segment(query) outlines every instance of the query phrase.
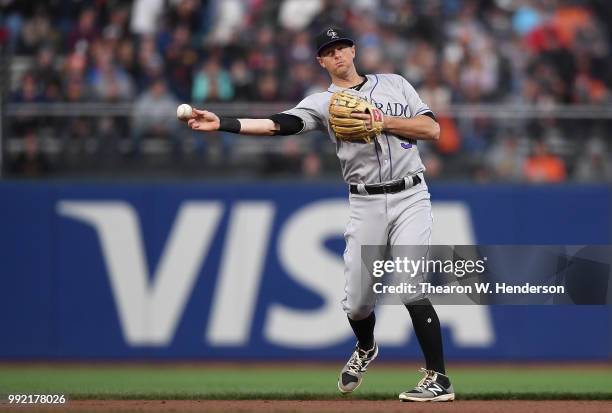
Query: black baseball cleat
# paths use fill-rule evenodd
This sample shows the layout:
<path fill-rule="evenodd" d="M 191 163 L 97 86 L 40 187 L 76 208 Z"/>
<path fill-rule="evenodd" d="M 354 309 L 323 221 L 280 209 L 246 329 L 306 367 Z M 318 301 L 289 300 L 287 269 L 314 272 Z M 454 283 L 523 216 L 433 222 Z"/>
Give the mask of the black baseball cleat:
<path fill-rule="evenodd" d="M 453 401 L 455 398 L 454 389 L 447 376 L 432 370 L 421 368 L 420 371 L 425 373 L 425 377 L 418 383 L 416 387 L 409 391 L 401 393 L 398 398 L 402 401 L 412 401 L 416 402 L 435 401 Z"/>
<path fill-rule="evenodd" d="M 352 393 L 361 384 L 363 375 L 366 371 L 370 363 L 377 357 L 378 351 L 378 347 L 376 343 L 370 350 L 362 350 L 357 343 L 353 353 L 341 372 L 338 381 L 338 389 L 343 393 Z"/>

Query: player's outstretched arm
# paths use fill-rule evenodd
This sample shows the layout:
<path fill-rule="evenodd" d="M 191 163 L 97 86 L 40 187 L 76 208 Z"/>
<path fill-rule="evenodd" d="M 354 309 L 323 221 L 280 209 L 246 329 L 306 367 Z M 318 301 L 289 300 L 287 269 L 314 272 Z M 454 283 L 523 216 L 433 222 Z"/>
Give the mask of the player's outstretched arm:
<path fill-rule="evenodd" d="M 209 111 L 197 109 L 194 108 L 187 125 L 193 130 L 205 132 L 221 130 L 248 135 L 253 135 L 270 136 L 275 134 L 278 129 L 278 125 L 270 119 L 247 119 L 221 118 L 214 113 Z"/>

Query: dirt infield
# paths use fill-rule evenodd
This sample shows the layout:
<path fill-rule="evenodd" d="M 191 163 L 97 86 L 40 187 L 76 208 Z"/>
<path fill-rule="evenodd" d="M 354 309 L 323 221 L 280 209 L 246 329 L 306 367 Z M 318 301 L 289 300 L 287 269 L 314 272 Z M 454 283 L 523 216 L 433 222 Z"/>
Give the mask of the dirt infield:
<path fill-rule="evenodd" d="M 211 413 L 248 412 L 284 413 L 289 412 L 301 413 L 340 412 L 363 413 L 427 413 L 431 412 L 474 413 L 489 412 L 493 413 L 512 412 L 549 413 L 556 412 L 607 413 L 612 411 L 612 401 L 510 401 L 506 400 L 494 401 L 457 401 L 450 403 L 404 403 L 397 401 L 338 400 L 334 401 L 246 400 L 237 401 L 225 400 L 85 400 L 71 402 L 64 406 L 45 407 L 39 406 L 0 406 L 0 411 L 12 412 L 21 411 L 54 412 L 66 411 L 73 412 L 79 411 L 96 412 L 203 412 Z"/>

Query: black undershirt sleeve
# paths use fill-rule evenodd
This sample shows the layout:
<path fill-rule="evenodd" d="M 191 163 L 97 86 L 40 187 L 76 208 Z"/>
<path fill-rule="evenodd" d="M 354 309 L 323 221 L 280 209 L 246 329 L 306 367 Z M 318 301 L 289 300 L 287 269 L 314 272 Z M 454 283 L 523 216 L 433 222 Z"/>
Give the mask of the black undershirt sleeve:
<path fill-rule="evenodd" d="M 437 122 L 437 119 L 433 113 L 434 112 L 429 111 L 421 114 L 428 117 L 429 117 L 435 121 Z"/>
<path fill-rule="evenodd" d="M 279 130 L 275 132 L 275 135 L 282 135 L 284 136 L 297 134 L 303 130 L 304 126 L 303 120 L 297 116 L 283 113 L 271 115 L 269 118 L 279 125 Z"/>

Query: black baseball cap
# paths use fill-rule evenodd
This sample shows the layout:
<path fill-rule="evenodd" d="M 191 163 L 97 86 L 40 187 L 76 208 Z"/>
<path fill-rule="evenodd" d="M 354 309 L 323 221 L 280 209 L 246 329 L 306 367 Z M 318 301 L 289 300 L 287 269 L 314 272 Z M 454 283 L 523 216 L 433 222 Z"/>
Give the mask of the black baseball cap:
<path fill-rule="evenodd" d="M 347 32 L 342 29 L 335 27 L 326 27 L 316 38 L 316 42 L 317 56 L 319 56 L 321 51 L 326 47 L 332 44 L 339 42 L 343 42 L 348 43 L 352 46 L 355 44 L 354 40 L 349 36 Z"/>

